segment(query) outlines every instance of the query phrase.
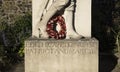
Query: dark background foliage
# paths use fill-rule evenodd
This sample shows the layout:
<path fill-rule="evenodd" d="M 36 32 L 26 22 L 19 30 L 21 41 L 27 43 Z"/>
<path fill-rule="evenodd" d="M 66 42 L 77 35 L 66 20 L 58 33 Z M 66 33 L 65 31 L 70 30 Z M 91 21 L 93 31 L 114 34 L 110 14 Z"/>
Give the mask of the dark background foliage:
<path fill-rule="evenodd" d="M 3 29 L 0 31 L 0 65 L 3 67 L 0 67 L 1 69 L 8 70 L 11 66 L 11 65 L 19 62 L 23 60 L 24 52 L 24 40 L 30 37 L 31 36 L 32 24 L 31 25 L 32 21 L 32 17 L 31 14 L 26 14 L 22 16 L 20 16 L 16 19 L 14 24 L 9 25 L 5 24 L 1 25 Z M 3 72 L 5 71 L 0 70 Z"/>
<path fill-rule="evenodd" d="M 108 0 L 110 1 L 106 0 L 93 0 L 92 13 L 92 36 L 97 38 L 98 39 L 100 44 L 99 46 L 100 52 L 118 52 L 120 40 L 120 10 L 119 12 L 120 8 L 120 1 L 118 0 Z"/>
<path fill-rule="evenodd" d="M 99 72 L 119 72 L 120 70 L 120 63 L 119 65 L 118 60 L 120 57 L 120 0 L 91 0 L 93 1 L 92 4 L 92 36 L 98 39 L 99 41 Z"/>

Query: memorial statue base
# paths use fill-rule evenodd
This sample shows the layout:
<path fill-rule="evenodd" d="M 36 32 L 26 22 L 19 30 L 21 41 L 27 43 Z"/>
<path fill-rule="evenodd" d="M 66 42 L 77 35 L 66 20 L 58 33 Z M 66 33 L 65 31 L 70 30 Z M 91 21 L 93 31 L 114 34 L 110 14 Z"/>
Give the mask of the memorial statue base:
<path fill-rule="evenodd" d="M 25 72 L 98 72 L 98 42 L 97 40 L 93 38 L 92 40 L 91 38 L 89 39 L 72 40 L 55 40 L 33 39 L 29 39 L 25 41 Z"/>

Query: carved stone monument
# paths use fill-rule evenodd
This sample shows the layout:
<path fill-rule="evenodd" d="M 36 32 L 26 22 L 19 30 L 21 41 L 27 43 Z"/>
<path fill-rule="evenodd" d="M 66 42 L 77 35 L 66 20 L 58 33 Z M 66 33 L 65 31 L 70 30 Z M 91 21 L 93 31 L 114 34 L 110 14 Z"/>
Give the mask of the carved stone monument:
<path fill-rule="evenodd" d="M 95 38 L 91 38 L 91 0 L 33 0 L 32 4 L 33 8 L 33 26 L 32 38 L 29 39 L 25 41 L 25 72 L 98 72 L 98 48 L 99 44 L 97 40 Z"/>
<path fill-rule="evenodd" d="M 60 35 L 61 30 L 62 30 L 66 32 L 66 40 L 67 39 L 74 38 L 72 39 L 81 38 L 83 36 L 87 37 L 91 37 L 91 0 L 43 0 L 45 1 L 39 0 L 35 0 L 31 3 L 33 3 L 33 29 L 32 36 L 35 37 L 39 38 L 40 37 L 44 38 L 48 38 L 48 34 L 50 33 L 46 32 L 46 27 L 47 23 L 48 25 L 53 23 L 55 25 L 55 22 L 57 27 L 53 26 L 53 27 L 51 26 L 50 30 L 55 30 L 52 32 L 55 32 Z M 60 18 L 59 21 L 56 23 L 56 22 L 55 19 L 56 18 L 52 19 L 51 18 L 55 15 L 57 14 L 60 15 L 56 17 L 63 16 L 64 18 L 63 22 L 64 20 L 66 27 L 65 26 L 66 30 L 67 31 L 65 31 L 64 26 L 64 22 L 62 25 Z"/>

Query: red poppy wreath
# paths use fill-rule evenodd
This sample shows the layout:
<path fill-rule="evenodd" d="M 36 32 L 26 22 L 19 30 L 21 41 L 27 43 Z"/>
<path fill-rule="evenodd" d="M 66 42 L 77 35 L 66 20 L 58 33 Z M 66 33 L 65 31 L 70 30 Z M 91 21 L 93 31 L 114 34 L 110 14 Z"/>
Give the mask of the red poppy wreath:
<path fill-rule="evenodd" d="M 48 33 L 49 37 L 49 38 L 60 39 L 65 39 L 66 35 L 66 27 L 65 20 L 63 16 L 55 16 L 51 18 L 47 24 L 47 27 L 46 32 Z M 57 28 L 58 24 L 60 26 L 60 30 L 58 32 Z"/>

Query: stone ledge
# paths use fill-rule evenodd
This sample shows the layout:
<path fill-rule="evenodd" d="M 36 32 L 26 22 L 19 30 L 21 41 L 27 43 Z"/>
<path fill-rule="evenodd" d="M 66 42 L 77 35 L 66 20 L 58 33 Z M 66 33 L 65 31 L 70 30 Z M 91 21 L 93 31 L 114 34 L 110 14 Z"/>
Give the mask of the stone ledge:
<path fill-rule="evenodd" d="M 47 39 L 35 38 L 31 37 L 26 40 L 26 41 L 37 40 L 41 40 L 45 41 L 43 40 L 48 41 L 94 41 L 98 42 L 99 41 L 95 38 L 88 38 L 76 39 L 64 39 L 60 40 L 52 39 Z"/>

